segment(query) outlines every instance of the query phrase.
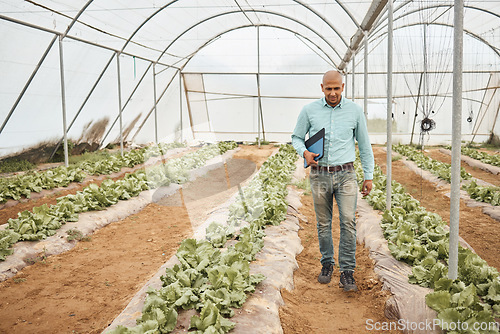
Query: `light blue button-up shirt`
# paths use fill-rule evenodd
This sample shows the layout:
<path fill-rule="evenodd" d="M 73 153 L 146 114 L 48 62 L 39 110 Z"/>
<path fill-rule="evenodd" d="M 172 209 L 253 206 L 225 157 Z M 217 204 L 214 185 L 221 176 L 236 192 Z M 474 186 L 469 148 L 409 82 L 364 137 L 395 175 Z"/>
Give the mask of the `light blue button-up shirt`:
<path fill-rule="evenodd" d="M 305 144 L 305 138 L 307 133 L 311 136 L 318 132 L 320 129 L 325 128 L 324 156 L 317 162 L 321 166 L 330 166 L 341 165 L 355 160 L 355 139 L 358 143 L 359 151 L 364 174 L 364 180 L 373 180 L 374 162 L 373 152 L 369 139 L 365 116 L 361 107 L 350 100 L 342 96 L 340 103 L 335 108 L 327 104 L 324 97 L 304 106 L 298 117 L 297 123 L 292 136 L 292 145 L 302 158 L 306 149 Z"/>

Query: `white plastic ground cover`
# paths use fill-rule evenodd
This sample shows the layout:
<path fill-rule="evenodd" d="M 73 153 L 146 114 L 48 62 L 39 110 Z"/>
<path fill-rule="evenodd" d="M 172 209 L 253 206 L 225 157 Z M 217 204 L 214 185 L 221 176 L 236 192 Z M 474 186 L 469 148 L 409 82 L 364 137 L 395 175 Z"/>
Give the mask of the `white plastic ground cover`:
<path fill-rule="evenodd" d="M 468 156 L 462 154 L 461 156 L 461 160 L 465 162 L 469 165 L 473 167 L 476 167 L 496 175 L 500 174 L 500 167 L 484 163 L 478 160 L 472 158 Z M 438 150 L 443 153 L 451 156 L 451 151 L 447 149 L 441 148 Z"/>
<path fill-rule="evenodd" d="M 153 157 L 149 158 L 146 162 L 137 165 L 133 167 L 124 167 L 119 171 L 115 173 L 104 175 L 94 176 L 96 175 L 89 175 L 80 183 L 85 184 L 90 182 L 94 182 L 106 179 L 107 178 L 116 178 L 121 176 L 127 173 L 132 173 L 142 168 L 153 165 L 157 163 L 174 155 L 178 154 L 187 150 L 191 149 L 191 147 L 182 147 L 178 148 L 169 149 L 167 153 L 161 156 Z M 78 183 L 72 183 L 65 187 L 59 187 L 51 189 L 44 189 L 40 192 L 31 192 L 30 198 L 23 198 L 18 201 L 11 199 L 4 203 L 0 205 L 0 210 L 4 208 L 9 207 L 16 205 L 21 202 L 25 202 L 55 194 L 58 192 L 66 190 L 70 190 L 78 187 Z M 0 226 L 0 228 L 4 227 L 8 224 L 4 224 Z"/>
<path fill-rule="evenodd" d="M 131 215 L 139 212 L 145 207 L 152 202 L 173 194 L 183 186 L 173 183 L 168 186 L 157 189 L 143 191 L 137 196 L 125 201 L 120 201 L 104 210 L 100 211 L 92 211 L 80 213 L 78 222 L 68 222 L 61 227 L 56 234 L 44 240 L 36 241 L 26 241 L 18 242 L 13 245 L 14 253 L 8 256 L 5 261 L 0 262 L 0 281 L 3 281 L 13 276 L 20 270 L 28 265 L 26 259 L 33 258 L 41 254 L 48 256 L 62 253 L 69 250 L 75 246 L 76 242 L 67 240 L 67 231 L 76 227 L 85 236 L 92 234 L 95 231 L 113 222 L 121 220 Z M 223 166 L 225 161 L 231 158 L 240 148 L 228 151 L 223 154 L 208 160 L 204 166 L 189 172 L 189 178 L 191 181 L 203 175 L 212 170 Z"/>
<path fill-rule="evenodd" d="M 460 196 L 469 207 L 482 207 L 482 212 L 490 216 L 496 220 L 500 222 L 500 206 L 494 206 L 488 203 L 478 201 L 471 199 L 467 192 L 463 190 L 460 190 Z M 450 185 L 448 182 L 444 181 L 431 173 L 418 167 L 414 162 L 410 160 L 403 156 L 402 160 L 406 167 L 412 171 L 419 175 L 424 179 L 434 184 L 439 187 L 450 189 Z M 478 185 L 489 186 L 493 186 L 486 182 L 479 179 L 473 178 Z M 463 184 L 467 184 L 471 180 L 462 181 Z M 446 196 L 450 197 L 450 193 L 446 193 Z"/>
<path fill-rule="evenodd" d="M 408 283 L 408 277 L 412 272 L 412 267 L 405 263 L 397 260 L 393 257 L 388 247 L 387 241 L 384 237 L 380 226 L 381 220 L 381 215 L 376 212 L 358 192 L 358 202 L 357 209 L 358 215 L 357 224 L 357 239 L 359 243 L 364 245 L 370 252 L 369 256 L 374 262 L 374 270 L 383 284 L 384 289 L 388 290 L 393 294 L 386 303 L 385 314 L 389 319 L 400 320 L 404 321 L 404 324 L 410 324 L 404 333 L 427 334 L 441 333 L 441 330 L 429 330 L 422 326 L 423 330 L 417 329 L 413 331 L 410 327 L 414 324 L 426 324 L 426 322 L 432 322 L 437 316 L 437 312 L 431 309 L 426 305 L 425 298 L 426 294 L 434 291 L 431 289 Z"/>
<path fill-rule="evenodd" d="M 230 319 L 237 324 L 231 333 L 240 334 L 256 334 L 283 333 L 279 316 L 279 307 L 285 304 L 279 291 L 284 288 L 293 290 L 293 271 L 298 268 L 295 256 L 302 251 L 302 245 L 298 236 L 299 222 L 297 209 L 301 206 L 300 195 L 289 187 L 289 193 L 286 199 L 288 204 L 287 217 L 279 226 L 267 226 L 265 230 L 264 247 L 256 256 L 256 260 L 250 264 L 250 274 L 262 273 L 267 278 L 257 286 L 255 292 L 249 296 L 241 309 L 235 309 L 235 315 Z M 165 269 L 180 263 L 174 255 L 169 259 L 132 299 L 119 316 L 104 330 L 103 334 L 121 325 L 129 327 L 136 325 L 136 319 L 140 317 L 148 288 L 159 289 L 162 285 L 160 278 L 165 273 Z M 219 206 L 210 213 L 203 223 L 199 225 L 193 233 L 193 238 L 200 240 L 205 239 L 206 229 L 211 222 L 226 222 L 229 215 L 229 206 L 237 200 L 240 194 L 236 193 L 224 203 Z M 177 329 L 171 333 L 181 333 L 188 331 L 191 316 L 195 314 L 194 310 L 180 310 L 177 322 Z M 246 185 L 258 172 L 251 175 L 242 185 Z M 297 170 L 302 169 L 301 162 L 297 164 Z"/>

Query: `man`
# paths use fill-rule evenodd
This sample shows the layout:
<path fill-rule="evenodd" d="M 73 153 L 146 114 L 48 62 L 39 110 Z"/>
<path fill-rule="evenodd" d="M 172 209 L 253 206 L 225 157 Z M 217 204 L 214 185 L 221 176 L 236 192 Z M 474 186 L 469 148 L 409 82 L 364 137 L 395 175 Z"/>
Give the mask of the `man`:
<path fill-rule="evenodd" d="M 337 71 L 329 71 L 324 74 L 321 86 L 324 97 L 305 106 L 299 115 L 295 129 L 292 136 L 292 143 L 299 155 L 303 157 L 311 167 L 310 180 L 317 222 L 319 246 L 322 256 L 321 260 L 322 268 L 317 280 L 323 284 L 330 283 L 335 264 L 333 240 L 331 229 L 333 200 L 334 196 L 339 210 L 340 230 L 339 253 L 338 258 L 341 275 L 339 286 L 346 291 L 357 291 L 357 287 L 353 276 L 356 263 L 355 257 L 356 243 L 356 224 L 355 215 L 357 200 L 357 188 L 356 175 L 353 165 L 355 158 L 355 139 L 357 140 L 364 174 L 364 180 L 361 191 L 363 197 L 371 192 L 374 164 L 373 152 L 369 140 L 365 116 L 361 107 L 342 96 L 344 85 L 341 73 Z M 305 146 L 305 137 L 308 132 L 310 137 L 323 128 L 325 128 L 324 156 L 318 161 L 313 160 L 319 155 L 307 150 Z"/>

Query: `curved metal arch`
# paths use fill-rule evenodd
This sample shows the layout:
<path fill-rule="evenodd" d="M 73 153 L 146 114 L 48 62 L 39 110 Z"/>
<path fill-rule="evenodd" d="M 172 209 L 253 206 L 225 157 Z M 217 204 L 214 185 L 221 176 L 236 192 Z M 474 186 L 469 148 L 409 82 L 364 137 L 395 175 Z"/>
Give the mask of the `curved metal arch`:
<path fill-rule="evenodd" d="M 349 47 L 347 42 L 343 37 L 337 30 L 329 20 L 309 6 L 309 5 L 303 3 L 297 0 L 291 0 L 308 9 L 309 10 L 317 16 L 329 26 L 337 35 L 343 42 L 346 47 Z M 336 0 L 336 1 L 339 5 L 346 13 L 351 19 L 358 29 L 360 27 L 359 23 L 358 23 L 350 12 L 340 1 L 341 0 Z"/>
<path fill-rule="evenodd" d="M 269 11 L 261 10 L 253 10 L 244 12 L 255 12 L 276 15 L 283 18 L 288 19 L 303 26 L 307 29 L 311 31 L 322 39 L 337 55 L 340 59 L 342 58 L 339 53 L 335 48 L 326 38 L 316 31 L 308 26 L 297 20 L 288 16 L 282 14 Z M 161 58 L 174 43 L 178 40 L 185 34 L 191 30 L 199 25 L 208 21 L 225 15 L 238 14 L 242 11 L 234 11 L 221 13 L 208 17 L 203 20 L 199 21 L 185 30 L 181 33 L 173 40 L 169 44 L 157 59 L 159 61 Z M 263 26 L 263 24 L 259 24 L 259 26 Z M 256 26 L 255 23 L 251 25 Z M 317 46 L 314 42 L 313 45 Z M 336 63 L 332 61 L 334 64 Z M 300 36 L 304 37 L 303 35 Z"/>
<path fill-rule="evenodd" d="M 205 47 L 221 36 L 227 33 L 240 29 L 252 27 L 256 26 L 252 24 L 247 24 L 249 25 L 244 25 L 232 28 L 219 33 L 213 37 L 209 39 L 189 56 L 186 62 L 180 68 L 181 72 L 187 65 L 195 55 Z M 288 28 L 283 27 L 274 25 L 266 24 L 260 24 L 259 27 L 267 27 L 279 29 L 287 31 L 300 36 L 308 41 L 315 46 L 331 61 L 333 66 L 337 69 L 337 65 L 325 51 L 315 43 L 305 36 L 294 31 Z"/>
<path fill-rule="evenodd" d="M 73 26 L 78 20 L 78 19 L 88 7 L 94 0 L 89 0 L 80 10 L 77 14 L 72 20 L 70 24 L 68 26 L 65 32 L 62 36 L 63 37 L 65 37 L 69 32 Z"/>
<path fill-rule="evenodd" d="M 432 5 L 424 8 L 419 8 L 402 14 L 396 18 L 394 18 L 394 22 L 401 19 L 412 14 L 418 13 L 420 11 L 428 10 L 437 8 L 446 7 L 450 8 L 454 6 L 451 5 L 438 4 Z M 472 37 L 484 43 L 494 51 L 500 57 L 498 50 L 498 48 L 492 45 L 488 42 L 478 35 L 470 31 L 464 29 L 464 33 L 465 32 Z M 481 11 L 494 16 L 500 19 L 500 15 L 486 9 L 474 6 L 464 5 L 464 9 L 465 8 Z M 375 28 L 379 30 L 371 35 L 374 36 L 387 26 L 381 24 L 385 21 L 381 21 Z M 421 22 L 414 23 L 402 26 L 400 27 L 403 28 L 409 26 L 413 26 L 421 24 L 426 24 Z M 445 24 L 431 23 L 437 25 L 441 25 L 451 27 L 453 26 L 449 24 Z M 381 33 L 380 37 L 385 35 L 387 33 Z M 405 6 L 402 6 L 397 9 L 400 10 Z M 377 39 L 378 37 L 373 38 Z"/>
<path fill-rule="evenodd" d="M 500 50 L 496 47 L 492 45 L 487 41 L 480 36 L 472 32 L 465 29 L 464 28 L 464 33 L 483 43 L 487 46 L 492 49 L 495 54 L 499 57 L 500 57 Z M 394 28 L 394 30 L 397 30 L 409 27 L 427 24 L 428 23 L 417 22 L 416 23 L 412 23 L 410 24 L 404 25 Z M 453 28 L 453 24 L 442 23 L 438 23 L 434 22 L 429 24 L 431 25 L 444 26 L 444 27 Z M 387 34 L 387 32 L 383 31 L 380 35 L 376 36 L 376 32 L 373 36 L 372 41 L 381 38 Z M 377 33 L 381 31 L 385 26 L 382 26 Z"/>
<path fill-rule="evenodd" d="M 187 57 L 187 61 L 178 69 L 181 74 L 184 68 L 188 65 L 191 60 L 198 52 L 218 38 L 223 35 L 232 31 L 245 28 L 255 27 L 254 23 L 231 28 L 223 32 L 219 33 L 213 37 L 208 39 L 205 43 Z M 269 27 L 284 30 L 296 35 L 298 35 L 305 39 L 315 46 L 331 61 L 333 66 L 337 68 L 336 64 L 324 50 L 308 38 L 307 37 L 297 33 L 291 29 L 279 26 L 267 24 L 261 24 L 258 26 L 265 27 Z M 133 136 L 136 137 L 140 130 L 152 113 L 153 108 L 152 107 L 148 114 L 144 119 L 140 127 Z M 165 92 L 169 87 L 172 82 L 175 75 L 175 73 L 163 91 Z M 159 101 L 163 95 L 163 93 L 158 100 Z M 111 131 L 111 126 L 110 129 L 108 132 Z"/>
<path fill-rule="evenodd" d="M 358 29 L 362 28 L 361 27 L 359 23 L 356 20 L 352 14 L 344 5 L 340 0 L 336 0 L 337 4 L 342 8 L 351 19 Z"/>
<path fill-rule="evenodd" d="M 430 5 L 426 7 L 415 9 L 402 14 L 396 18 L 394 19 L 397 20 L 409 15 L 414 14 L 421 11 L 438 8 L 444 7 L 451 8 L 453 7 L 453 5 L 441 4 L 437 4 L 433 5 Z M 464 5 L 464 8 L 466 8 L 484 12 L 486 13 L 497 17 L 500 18 L 500 14 L 495 13 L 486 9 L 474 6 L 468 5 Z M 397 9 L 400 10 L 405 6 L 402 6 Z"/>
<path fill-rule="evenodd" d="M 161 7 L 142 22 L 137 28 L 129 37 L 126 41 L 121 50 L 122 52 L 126 48 L 133 38 L 139 31 L 145 25 L 155 16 L 162 11 L 180 0 L 173 0 Z M 332 23 L 328 21 L 325 17 L 309 6 L 297 0 L 291 0 L 301 6 L 312 12 L 313 14 L 319 18 L 333 30 L 346 46 L 349 47 L 347 42 L 339 31 L 334 27 Z M 339 0 L 335 0 L 353 21 L 356 26 L 360 26 L 359 25 L 354 18 L 350 12 L 341 4 Z M 88 4 L 84 7 L 86 7 L 95 0 L 90 0 Z M 239 11 L 237 12 L 255 11 L 253 10 L 247 10 L 245 11 Z M 302 24 L 306 26 L 308 25 Z"/>

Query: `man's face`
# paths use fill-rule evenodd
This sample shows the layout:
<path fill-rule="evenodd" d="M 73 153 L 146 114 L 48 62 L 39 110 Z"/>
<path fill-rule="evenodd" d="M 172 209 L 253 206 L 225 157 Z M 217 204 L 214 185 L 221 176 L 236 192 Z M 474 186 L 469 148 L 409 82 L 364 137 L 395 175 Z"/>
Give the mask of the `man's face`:
<path fill-rule="evenodd" d="M 323 92 L 325 96 L 326 101 L 329 105 L 333 107 L 337 106 L 340 102 L 342 93 L 344 88 L 344 84 L 342 83 L 342 79 L 337 76 L 332 76 L 334 77 L 329 77 L 325 78 L 321 86 Z"/>

